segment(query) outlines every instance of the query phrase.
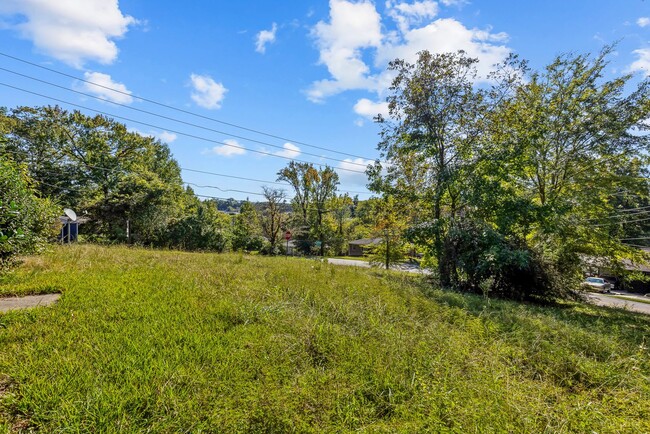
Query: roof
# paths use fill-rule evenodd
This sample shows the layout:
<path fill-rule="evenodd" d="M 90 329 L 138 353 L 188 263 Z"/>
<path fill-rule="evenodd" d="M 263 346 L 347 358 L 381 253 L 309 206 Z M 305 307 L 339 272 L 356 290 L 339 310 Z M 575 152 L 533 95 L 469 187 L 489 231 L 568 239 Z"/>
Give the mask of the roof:
<path fill-rule="evenodd" d="M 377 244 L 382 242 L 382 238 L 365 238 L 367 239 L 362 239 L 350 241 L 349 244 L 352 245 L 366 245 Z"/>
<path fill-rule="evenodd" d="M 650 273 L 650 268 L 649 264 L 641 263 L 636 263 L 629 259 L 621 259 L 620 264 L 622 268 L 628 271 L 639 271 L 645 273 Z M 608 260 L 604 258 L 598 258 L 591 256 L 583 256 L 582 259 L 587 265 L 606 268 L 613 268 L 613 264 Z"/>

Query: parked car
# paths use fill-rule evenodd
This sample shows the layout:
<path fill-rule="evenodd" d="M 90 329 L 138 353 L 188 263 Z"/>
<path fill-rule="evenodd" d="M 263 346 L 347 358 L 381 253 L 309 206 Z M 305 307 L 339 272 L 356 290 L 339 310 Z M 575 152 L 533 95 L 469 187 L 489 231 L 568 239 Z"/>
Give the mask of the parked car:
<path fill-rule="evenodd" d="M 610 292 L 611 288 L 611 284 L 604 279 L 599 277 L 588 277 L 582 282 L 581 287 L 587 290 L 601 292 L 603 293 Z"/>

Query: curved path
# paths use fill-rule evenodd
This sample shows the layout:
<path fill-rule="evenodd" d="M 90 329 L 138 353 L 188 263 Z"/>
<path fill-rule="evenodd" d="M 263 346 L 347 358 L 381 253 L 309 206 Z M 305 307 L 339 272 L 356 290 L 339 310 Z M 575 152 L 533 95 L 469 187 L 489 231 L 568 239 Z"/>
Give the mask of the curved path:
<path fill-rule="evenodd" d="M 621 308 L 636 312 L 642 313 L 650 315 L 650 304 L 621 299 L 608 296 L 604 294 L 590 293 L 589 292 L 588 297 L 590 301 L 597 305 L 610 307 Z"/>
<path fill-rule="evenodd" d="M 27 296 L 22 297 L 0 298 L 0 312 L 6 312 L 12 310 L 22 309 L 50 305 L 56 302 L 61 296 L 61 294 L 51 294 Z"/>

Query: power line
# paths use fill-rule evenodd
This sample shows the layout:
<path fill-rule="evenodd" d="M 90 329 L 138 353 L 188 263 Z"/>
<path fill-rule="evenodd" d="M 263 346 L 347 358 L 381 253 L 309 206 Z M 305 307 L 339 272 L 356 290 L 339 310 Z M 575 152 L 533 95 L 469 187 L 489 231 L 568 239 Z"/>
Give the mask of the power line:
<path fill-rule="evenodd" d="M 287 186 L 291 186 L 290 184 L 285 182 L 261 180 L 257 179 L 239 176 L 223 174 L 219 173 L 194 169 L 179 166 L 180 170 L 191 172 L 211 175 L 214 176 L 230 178 L 248 181 L 266 184 L 273 184 Z M 91 168 L 108 172 L 112 172 L 116 169 L 110 169 L 103 167 L 90 164 L 84 163 L 85 166 Z M 336 190 L 341 193 L 356 194 L 366 194 L 371 195 L 371 192 L 367 192 L 344 190 Z M 5 149 L 0 148 L 0 152 L 10 153 L 16 155 L 22 155 L 25 151 L 22 152 Z M 236 191 L 234 190 L 224 190 L 216 186 L 207 185 L 205 186 L 198 186 L 196 187 L 215 188 L 224 191 Z M 48 171 L 39 169 L 39 172 L 53 174 L 59 174 L 59 172 Z M 257 194 L 260 194 L 256 193 L 242 191 L 246 193 Z M 190 184 L 187 181 L 182 183 Z"/>
<path fill-rule="evenodd" d="M 0 85 L 37 96 L 91 111 L 111 117 L 135 123 L 149 127 L 163 130 L 191 138 L 230 147 L 232 147 L 259 154 L 303 163 L 320 165 L 321 164 L 308 161 L 275 154 L 274 153 L 246 148 L 242 146 L 237 146 L 221 142 L 211 139 L 171 129 L 113 114 L 74 103 L 25 89 L 14 86 L 0 81 Z M 335 169 L 354 173 L 365 174 L 365 171 L 360 171 L 349 169 L 342 167 L 336 167 Z M 345 163 L 350 163 L 343 160 L 336 160 Z"/>
<path fill-rule="evenodd" d="M 353 154 L 337 151 L 332 149 L 311 144 L 268 133 L 221 120 L 182 109 L 147 98 L 134 95 L 128 92 L 126 92 L 103 85 L 69 74 L 22 59 L 5 53 L 0 52 L 0 55 L 56 74 L 70 78 L 95 86 L 120 94 L 172 110 L 228 126 L 268 137 L 290 142 L 317 149 L 361 159 L 372 160 L 372 159 Z"/>
<path fill-rule="evenodd" d="M 235 138 L 271 147 L 282 150 L 287 150 L 282 146 L 276 145 L 266 142 L 237 135 L 207 127 L 197 124 L 181 120 L 146 110 L 141 109 L 90 94 L 73 89 L 23 74 L 0 67 L 1 70 L 68 91 L 75 93 L 104 102 L 135 111 L 193 127 Z M 363 164 L 320 155 L 312 153 L 301 151 L 302 154 L 334 161 L 364 167 L 368 166 Z"/>
<path fill-rule="evenodd" d="M 650 221 L 650 218 L 643 218 L 645 219 L 641 219 L 629 221 L 624 221 L 613 223 L 616 224 L 622 224 L 637 223 L 641 222 Z M 595 225 L 590 225 L 588 226 L 595 227 L 609 226 L 611 224 L 597 224 Z"/>
<path fill-rule="evenodd" d="M 230 175 L 207 171 L 185 168 L 180 166 L 181 170 L 198 173 L 211 175 L 215 176 L 231 178 L 248 181 L 261 183 L 266 184 L 274 184 L 279 185 L 290 186 L 292 185 L 286 182 L 274 181 L 263 180 L 245 177 Z M 342 193 L 355 194 L 367 194 L 371 195 L 373 192 L 367 191 L 338 190 Z"/>
<path fill-rule="evenodd" d="M 235 192 L 249 194 L 253 195 L 264 196 L 262 193 L 259 193 L 241 190 L 231 189 L 223 189 L 219 187 L 210 185 L 201 185 L 193 183 L 187 182 L 183 182 L 183 184 L 188 185 L 194 186 L 198 188 L 209 188 L 216 189 L 223 192 Z"/>

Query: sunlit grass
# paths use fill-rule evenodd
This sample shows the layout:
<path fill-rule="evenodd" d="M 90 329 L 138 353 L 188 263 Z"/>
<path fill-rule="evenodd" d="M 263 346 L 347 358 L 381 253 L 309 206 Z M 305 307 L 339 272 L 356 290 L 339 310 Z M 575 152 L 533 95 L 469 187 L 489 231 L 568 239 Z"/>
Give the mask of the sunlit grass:
<path fill-rule="evenodd" d="M 0 280 L 0 294 L 63 291 L 63 297 L 55 307 L 0 314 L 0 431 L 37 429 L 41 432 L 362 432 L 650 432 L 650 359 L 645 338 L 650 335 L 649 317 L 618 310 L 571 304 L 550 309 L 434 290 L 417 276 L 366 269 L 338 267 L 315 261 L 240 255 L 197 254 L 88 246 L 61 247 L 47 256 L 28 259 L 21 268 Z"/>

